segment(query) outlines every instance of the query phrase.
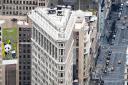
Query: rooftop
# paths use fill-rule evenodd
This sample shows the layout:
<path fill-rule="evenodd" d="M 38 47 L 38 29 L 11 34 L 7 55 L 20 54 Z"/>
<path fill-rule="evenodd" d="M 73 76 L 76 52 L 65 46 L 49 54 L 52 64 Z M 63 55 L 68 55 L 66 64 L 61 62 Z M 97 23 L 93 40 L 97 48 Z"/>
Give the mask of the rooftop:
<path fill-rule="evenodd" d="M 55 8 L 37 8 L 28 13 L 28 15 L 32 21 L 33 21 L 47 33 L 54 39 L 57 40 L 68 40 L 71 34 L 73 29 L 74 29 L 74 26 L 77 20 L 78 20 L 77 17 L 82 16 L 83 20 L 85 16 L 87 17 L 92 16 L 92 12 L 84 12 L 80 10 L 76 11 L 71 11 L 71 7 L 70 6 L 64 7 L 66 6 L 58 6 Z"/>

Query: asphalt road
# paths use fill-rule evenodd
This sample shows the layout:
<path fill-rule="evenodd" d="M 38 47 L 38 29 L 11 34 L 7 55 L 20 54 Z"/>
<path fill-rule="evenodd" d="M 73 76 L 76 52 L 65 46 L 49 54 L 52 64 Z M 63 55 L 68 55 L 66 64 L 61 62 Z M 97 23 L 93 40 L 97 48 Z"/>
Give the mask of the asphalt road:
<path fill-rule="evenodd" d="M 116 30 L 115 39 L 112 39 L 113 46 L 108 43 L 101 43 L 101 47 L 100 54 L 98 57 L 97 63 L 96 67 L 95 72 L 96 75 L 100 75 L 99 78 L 104 81 L 104 84 L 102 85 L 123 85 L 124 81 L 124 68 L 126 60 L 126 51 L 128 43 L 128 19 L 124 19 L 124 16 L 128 16 L 128 6 L 127 8 L 125 4 L 124 4 L 120 20 L 117 20 L 118 18 L 118 13 L 120 12 L 112 12 L 111 15 L 111 20 L 107 20 L 106 27 L 108 27 L 104 29 L 108 29 L 105 31 L 109 31 L 104 33 L 109 33 L 109 32 L 111 28 L 110 28 L 112 24 L 113 21 L 116 20 Z M 108 55 L 107 51 L 112 51 L 111 55 L 109 56 L 110 58 L 109 63 L 110 64 L 106 65 L 107 60 L 106 58 Z M 119 61 L 121 61 L 121 64 L 118 64 Z M 123 23 L 125 20 L 126 24 L 123 24 Z M 105 37 L 104 36 L 104 40 L 107 41 Z M 106 68 L 106 73 L 104 73 L 104 72 Z M 113 68 L 114 70 L 112 71 L 111 69 Z M 110 34 L 106 34 L 104 35 L 108 35 Z M 123 30 L 122 28 L 123 26 Z M 95 83 L 94 85 L 96 85 Z"/>

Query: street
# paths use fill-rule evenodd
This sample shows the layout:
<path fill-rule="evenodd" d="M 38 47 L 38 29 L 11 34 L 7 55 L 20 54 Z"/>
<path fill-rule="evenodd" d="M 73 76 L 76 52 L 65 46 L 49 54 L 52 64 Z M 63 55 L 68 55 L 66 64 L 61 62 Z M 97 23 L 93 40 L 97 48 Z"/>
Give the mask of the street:
<path fill-rule="evenodd" d="M 96 67 L 94 71 L 95 75 L 98 75 L 99 79 L 97 83 L 99 84 L 94 83 L 96 84 L 93 85 L 123 85 L 124 81 L 124 68 L 126 60 L 126 51 L 128 43 L 128 19 L 127 20 L 126 16 L 128 17 L 128 8 L 125 3 L 124 3 L 122 7 L 121 6 L 122 10 L 120 11 L 118 8 L 118 11 L 111 11 L 109 19 L 107 19 L 105 24 L 106 26 L 104 34 L 106 36 L 102 37 L 104 38 L 101 42 L 100 53 L 97 60 L 96 65 Z M 121 13 L 121 17 L 118 17 L 119 12 L 122 12 Z M 101 80 L 102 82 L 102 83 L 100 82 Z M 105 43 L 106 42 L 108 43 Z"/>

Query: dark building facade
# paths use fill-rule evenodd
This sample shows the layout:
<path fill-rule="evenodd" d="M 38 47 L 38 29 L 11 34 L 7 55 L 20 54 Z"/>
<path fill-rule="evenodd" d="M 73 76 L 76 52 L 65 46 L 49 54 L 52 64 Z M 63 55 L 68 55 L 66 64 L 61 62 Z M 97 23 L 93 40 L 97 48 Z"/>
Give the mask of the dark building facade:
<path fill-rule="evenodd" d="M 19 85 L 31 85 L 31 28 L 24 26 L 19 26 Z"/>
<path fill-rule="evenodd" d="M 5 65 L 5 85 L 16 85 L 16 64 L 8 64 L 10 65 Z"/>

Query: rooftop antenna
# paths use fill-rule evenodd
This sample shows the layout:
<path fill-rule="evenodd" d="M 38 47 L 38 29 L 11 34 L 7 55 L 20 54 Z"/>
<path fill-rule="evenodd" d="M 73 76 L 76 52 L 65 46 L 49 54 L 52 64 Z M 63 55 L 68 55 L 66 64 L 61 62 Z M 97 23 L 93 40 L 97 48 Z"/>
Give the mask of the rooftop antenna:
<path fill-rule="evenodd" d="M 80 9 L 80 0 L 79 1 L 79 11 Z"/>

